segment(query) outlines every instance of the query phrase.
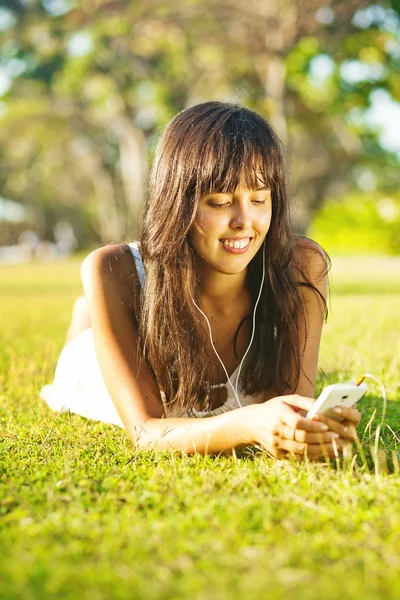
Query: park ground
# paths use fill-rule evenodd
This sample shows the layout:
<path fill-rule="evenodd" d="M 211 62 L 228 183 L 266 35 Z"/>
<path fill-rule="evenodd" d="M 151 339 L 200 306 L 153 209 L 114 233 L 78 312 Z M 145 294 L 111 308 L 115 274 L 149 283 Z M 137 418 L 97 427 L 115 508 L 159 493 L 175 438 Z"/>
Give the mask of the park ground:
<path fill-rule="evenodd" d="M 76 599 L 95 600 L 169 599 L 222 600 L 281 599 L 311 600 L 400 599 L 400 260 L 395 258 L 333 258 L 330 311 L 322 342 L 318 389 L 331 382 L 351 380 L 368 371 L 383 380 L 389 397 L 386 417 L 381 429 L 382 401 L 379 388 L 370 381 L 370 391 L 361 404 L 363 418 L 359 431 L 360 441 L 346 459 L 317 464 L 276 461 L 256 449 L 243 451 L 236 457 L 188 457 L 165 453 L 153 455 L 135 450 L 123 430 L 67 414 L 55 415 L 37 398 L 41 386 L 51 380 L 64 337 L 74 299 L 81 291 L 78 257 L 67 261 L 0 267 L 0 600 Z"/>

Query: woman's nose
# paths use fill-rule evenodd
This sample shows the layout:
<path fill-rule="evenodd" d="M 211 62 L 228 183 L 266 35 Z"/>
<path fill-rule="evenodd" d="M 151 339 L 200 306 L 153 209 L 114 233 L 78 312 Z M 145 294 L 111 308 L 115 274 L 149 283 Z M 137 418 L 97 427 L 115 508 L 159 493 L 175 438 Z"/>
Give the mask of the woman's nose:
<path fill-rule="evenodd" d="M 231 223 L 231 227 L 235 229 L 242 229 L 244 230 L 250 227 L 251 223 L 251 218 L 250 211 L 248 207 L 238 205 L 235 209 L 234 215 L 232 216 Z"/>

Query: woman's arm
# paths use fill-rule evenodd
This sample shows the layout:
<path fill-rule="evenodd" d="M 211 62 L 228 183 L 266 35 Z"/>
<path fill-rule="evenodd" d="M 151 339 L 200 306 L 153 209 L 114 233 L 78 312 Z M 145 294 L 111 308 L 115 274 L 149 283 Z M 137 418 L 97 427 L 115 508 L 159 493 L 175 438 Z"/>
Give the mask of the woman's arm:
<path fill-rule="evenodd" d="M 173 448 L 188 454 L 196 452 L 213 454 L 228 451 L 254 442 L 253 434 L 248 431 L 244 415 L 238 415 L 243 409 L 204 419 L 178 418 L 166 418 L 158 387 L 148 366 L 141 358 L 137 342 L 137 321 L 135 313 L 135 301 L 134 288 L 139 285 L 134 261 L 128 246 L 110 245 L 92 252 L 83 262 L 81 270 L 82 281 L 89 310 L 96 354 L 107 389 L 130 436 L 137 447 L 162 449 Z"/>
<path fill-rule="evenodd" d="M 137 272 L 128 246 L 105 246 L 91 253 L 82 263 L 82 279 L 90 313 L 94 344 L 99 364 L 107 389 L 130 436 L 137 447 L 156 450 L 173 449 L 189 455 L 197 452 L 203 454 L 229 453 L 245 445 L 259 444 L 274 456 L 279 457 L 291 454 L 301 459 L 306 452 L 310 458 L 319 458 L 327 454 L 333 456 L 332 436 L 326 425 L 302 418 L 297 409 L 310 409 L 312 400 L 298 396 L 286 396 L 261 404 L 250 405 L 219 415 L 203 419 L 179 418 L 166 418 L 158 387 L 147 365 L 141 359 L 138 347 L 134 289 L 138 284 Z M 322 450 L 321 441 L 326 445 Z"/>
<path fill-rule="evenodd" d="M 139 423 L 150 417 L 160 417 L 164 414 L 158 388 L 146 364 L 141 361 L 136 338 L 135 297 L 134 292 L 138 279 L 133 258 L 128 246 L 110 245 L 94 251 L 82 262 L 81 277 L 89 311 L 95 349 L 100 368 L 108 391 L 123 422 L 129 431 L 133 424 Z"/>

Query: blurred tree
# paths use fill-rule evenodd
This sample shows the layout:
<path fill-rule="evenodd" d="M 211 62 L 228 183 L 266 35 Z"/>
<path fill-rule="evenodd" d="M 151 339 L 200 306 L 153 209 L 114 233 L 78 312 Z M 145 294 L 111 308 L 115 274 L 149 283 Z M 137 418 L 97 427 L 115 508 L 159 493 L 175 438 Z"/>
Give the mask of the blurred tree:
<path fill-rule="evenodd" d="M 147 167 L 147 147 L 152 149 L 159 130 L 176 112 L 193 103 L 213 98 L 239 100 L 267 116 L 288 144 L 294 194 L 298 207 L 297 224 L 304 231 L 311 213 L 328 196 L 354 186 L 355 169 L 374 170 L 378 176 L 385 170 L 382 185 L 393 185 L 398 156 L 390 155 L 379 145 L 378 134 L 367 127 L 363 116 L 371 104 L 374 90 L 383 89 L 399 101 L 398 39 L 400 27 L 394 11 L 359 0 L 279 0 L 188 0 L 175 6 L 162 0 L 108 1 L 83 0 L 79 5 L 70 0 L 32 0 L 28 3 L 0 2 L 2 66 L 11 84 L 3 97 L 0 180 L 6 196 L 36 206 L 48 224 L 67 208 L 86 215 L 103 243 L 137 236 L 137 225 L 143 202 Z M 350 64 L 359 72 L 358 78 L 347 74 Z"/>
<path fill-rule="evenodd" d="M 255 73 L 259 80 L 254 106 L 266 114 L 289 148 L 289 162 L 297 210 L 295 215 L 298 228 L 305 231 L 312 213 L 329 195 L 343 193 L 355 185 L 351 170 L 358 165 L 374 165 L 375 170 L 380 170 L 388 154 L 380 147 L 377 132 L 370 132 L 362 118 L 358 127 L 352 117 L 356 111 L 365 112 L 371 104 L 371 95 L 375 89 L 382 87 L 390 91 L 393 98 L 400 101 L 399 52 L 399 23 L 390 10 L 379 7 L 363 0 L 300 1 L 292 0 L 210 0 L 219 13 L 225 32 L 224 40 L 229 39 L 231 44 L 239 44 L 251 59 L 251 64 L 246 67 Z M 353 63 L 359 75 L 350 79 L 344 75 L 344 68 Z M 363 73 L 363 66 L 371 64 L 376 74 Z M 399 164 L 394 155 L 391 160 Z M 380 156 L 380 166 L 375 165 Z M 387 184 L 386 176 L 381 182 Z"/>

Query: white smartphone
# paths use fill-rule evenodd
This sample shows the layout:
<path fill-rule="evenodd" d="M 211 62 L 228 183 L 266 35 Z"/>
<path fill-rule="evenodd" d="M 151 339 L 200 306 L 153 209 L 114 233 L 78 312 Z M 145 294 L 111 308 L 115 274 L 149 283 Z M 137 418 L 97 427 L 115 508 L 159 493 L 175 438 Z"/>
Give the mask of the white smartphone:
<path fill-rule="evenodd" d="M 344 419 L 341 416 L 336 414 L 332 409 L 337 406 L 352 407 L 364 396 L 367 390 L 366 384 L 362 382 L 358 385 L 352 382 L 348 383 L 339 383 L 330 385 L 323 389 L 323 390 L 306 416 L 306 418 L 311 418 L 318 414 L 323 415 L 335 420 L 340 421 Z"/>

